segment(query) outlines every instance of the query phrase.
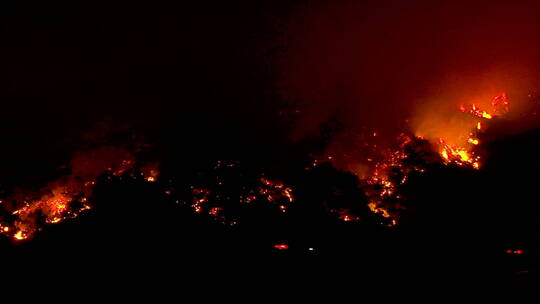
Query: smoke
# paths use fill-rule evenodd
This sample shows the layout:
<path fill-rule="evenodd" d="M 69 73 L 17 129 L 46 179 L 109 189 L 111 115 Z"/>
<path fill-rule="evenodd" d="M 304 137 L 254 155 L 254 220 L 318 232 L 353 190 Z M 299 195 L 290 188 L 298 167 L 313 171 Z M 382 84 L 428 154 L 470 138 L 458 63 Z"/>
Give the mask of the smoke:
<path fill-rule="evenodd" d="M 528 105 L 527 95 L 539 89 L 540 73 L 537 69 L 539 62 L 540 12 L 538 3 L 530 1 L 417 1 L 410 2 L 334 1 L 330 3 L 319 2 L 297 7 L 296 13 L 292 14 L 286 35 L 287 47 L 279 66 L 283 97 L 299 110 L 300 115 L 293 137 L 297 139 L 318 133 L 320 124 L 337 117 L 348 133 L 362 133 L 358 130 L 377 130 L 378 136 L 371 137 L 372 142 L 387 146 L 404 130 L 403 125 L 408 122 L 407 131 L 430 139 L 444 137 L 457 142 L 456 136 L 470 126 L 471 119 L 455 109 L 461 104 L 473 104 L 486 108 L 494 97 L 506 92 L 513 106 L 509 118 L 520 116 Z M 338 136 L 329 146 L 329 151 L 338 154 L 354 151 L 356 143 L 350 136 Z"/>

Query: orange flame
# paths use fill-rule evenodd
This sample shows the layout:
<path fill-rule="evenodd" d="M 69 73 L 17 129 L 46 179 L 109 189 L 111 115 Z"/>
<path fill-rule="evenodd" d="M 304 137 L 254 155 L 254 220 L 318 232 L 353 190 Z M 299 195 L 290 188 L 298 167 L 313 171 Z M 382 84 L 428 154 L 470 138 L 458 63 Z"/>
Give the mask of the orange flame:
<path fill-rule="evenodd" d="M 473 120 L 469 120 L 463 119 L 451 125 L 444 126 L 444 130 L 438 132 L 443 135 L 452 135 L 447 137 L 446 136 L 438 137 L 434 144 L 438 147 L 438 151 L 445 164 L 452 164 L 460 166 L 467 166 L 478 170 L 481 166 L 480 157 L 475 150 L 481 143 L 477 135 L 480 132 L 484 130 L 484 123 L 509 112 L 510 103 L 506 92 L 492 98 L 490 111 L 480 109 L 476 104 L 465 105 L 461 104 L 458 108 L 461 112 L 472 116 Z M 432 137 L 428 139 L 435 140 Z"/>
<path fill-rule="evenodd" d="M 428 114 L 438 113 L 438 115 L 429 116 L 422 116 L 423 120 L 416 128 L 415 135 L 410 137 L 402 133 L 398 139 L 399 143 L 397 149 L 381 151 L 376 145 L 371 145 L 373 151 L 377 151 L 377 157 L 370 156 L 366 158 L 369 169 L 363 171 L 363 176 L 357 173 L 361 179 L 361 185 L 369 200 L 368 207 L 372 212 L 381 216 L 385 221 L 386 226 L 395 226 L 399 217 L 399 211 L 403 198 L 399 191 L 400 185 L 406 183 L 409 174 L 414 171 L 421 172 L 425 171 L 424 167 L 403 163 L 407 157 L 406 149 L 413 139 L 429 141 L 435 147 L 435 151 L 439 154 L 443 164 L 448 165 L 454 165 L 474 169 L 481 169 L 481 157 L 477 149 L 481 144 L 480 133 L 484 131 L 488 122 L 509 112 L 510 101 L 507 94 L 503 93 L 491 99 L 491 106 L 489 110 L 482 109 L 476 104 L 467 105 L 463 104 L 458 106 L 458 111 L 450 114 L 446 113 L 440 113 L 440 108 Z M 336 210 L 339 214 L 339 218 L 345 221 L 351 221 L 356 219 L 345 210 Z M 329 156 L 322 160 L 336 162 Z M 361 135 L 358 138 L 369 139 L 369 137 Z M 318 165 L 318 160 L 314 160 L 313 166 Z M 378 132 L 370 132 L 374 137 Z M 400 172 L 396 176 L 395 172 Z"/>
<path fill-rule="evenodd" d="M 101 175 L 106 174 L 119 177 L 123 175 L 135 165 L 134 156 L 123 149 L 109 147 L 105 147 L 77 155 L 71 162 L 71 175 L 63 177 L 43 188 L 40 192 L 45 193 L 36 199 L 27 199 L 28 194 L 22 194 L 10 199 L 14 201 L 23 201 L 22 206 L 17 206 L 11 212 L 16 218 L 12 223 L 0 222 L 0 233 L 19 241 L 27 239 L 40 229 L 38 219 L 43 218 L 46 224 L 56 224 L 70 218 L 75 218 L 81 213 L 92 208 L 88 200 L 96 183 L 96 179 Z M 150 169 L 141 169 L 141 174 L 145 180 L 152 182 L 157 180 L 158 173 L 157 166 L 153 165 Z"/>

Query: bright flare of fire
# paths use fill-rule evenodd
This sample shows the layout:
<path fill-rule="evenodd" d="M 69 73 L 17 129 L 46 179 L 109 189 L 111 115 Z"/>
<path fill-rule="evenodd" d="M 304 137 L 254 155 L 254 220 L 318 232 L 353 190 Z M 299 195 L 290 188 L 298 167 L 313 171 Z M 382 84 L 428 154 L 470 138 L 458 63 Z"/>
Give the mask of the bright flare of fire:
<path fill-rule="evenodd" d="M 439 138 L 437 144 L 439 148 L 439 152 L 445 164 L 452 164 L 460 166 L 468 166 L 478 170 L 481 167 L 480 156 L 475 153 L 475 146 L 479 145 L 480 141 L 477 137 L 477 133 L 481 131 L 485 122 L 508 113 L 510 104 L 507 93 L 502 93 L 492 99 L 490 111 L 482 110 L 476 104 L 466 105 L 460 105 L 459 110 L 465 114 L 472 115 L 476 120 L 471 123 L 470 127 L 463 129 L 458 127 L 458 130 L 463 130 L 467 133 L 461 135 L 457 138 L 464 138 L 462 144 L 449 144 L 447 139 L 443 138 Z"/>
<path fill-rule="evenodd" d="M 477 149 L 481 142 L 479 135 L 485 129 L 488 122 L 509 112 L 510 102 L 506 93 L 502 93 L 491 100 L 490 110 L 482 109 L 476 104 L 458 106 L 459 111 L 452 113 L 446 117 L 426 117 L 429 122 L 427 132 L 430 136 L 424 136 L 421 127 L 415 136 L 400 135 L 397 146 L 395 150 L 380 150 L 376 145 L 372 145 L 376 155 L 367 157 L 367 163 L 370 167 L 361 179 L 362 188 L 367 195 L 369 200 L 368 207 L 371 211 L 385 219 L 384 224 L 388 226 L 395 226 L 399 217 L 399 211 L 402 207 L 403 196 L 399 192 L 400 185 L 405 184 L 409 175 L 412 171 L 424 172 L 425 168 L 420 165 L 413 165 L 407 162 L 408 154 L 407 149 L 411 148 L 415 141 L 429 141 L 445 165 L 454 165 L 474 169 L 480 169 L 482 164 Z M 351 215 L 345 210 L 341 210 L 338 217 L 346 222 L 359 219 Z M 334 162 L 333 157 L 329 156 L 322 160 Z M 439 120 L 447 119 L 450 115 L 453 119 L 444 122 Z M 377 136 L 377 132 L 371 132 L 372 136 Z M 315 160 L 314 166 L 318 165 L 319 161 Z M 361 138 L 367 139 L 369 137 L 361 135 Z"/>

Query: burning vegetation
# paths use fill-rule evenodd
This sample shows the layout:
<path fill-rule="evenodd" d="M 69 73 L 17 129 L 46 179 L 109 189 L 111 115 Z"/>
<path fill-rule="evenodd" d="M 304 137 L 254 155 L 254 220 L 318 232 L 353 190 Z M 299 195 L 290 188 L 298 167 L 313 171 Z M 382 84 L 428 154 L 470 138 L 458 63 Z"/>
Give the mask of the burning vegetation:
<path fill-rule="evenodd" d="M 362 134 L 355 136 L 363 141 L 363 146 L 356 152 L 360 155 L 364 155 L 365 159 L 362 163 L 366 165 L 351 167 L 346 155 L 333 155 L 321 157 L 316 159 L 312 166 L 317 166 L 322 162 L 329 161 L 339 167 L 343 167 L 356 173 L 361 181 L 361 187 L 369 198 L 368 207 L 372 212 L 381 216 L 382 220 L 381 224 L 388 226 L 395 226 L 402 212 L 406 207 L 406 198 L 400 191 L 401 187 L 407 182 L 409 175 L 413 172 L 425 172 L 429 165 L 438 163 L 477 170 L 482 167 L 481 144 L 481 135 L 488 127 L 490 122 L 506 115 L 510 110 L 510 102 L 507 93 L 502 93 L 492 98 L 487 110 L 480 108 L 477 104 L 458 105 L 446 121 L 437 116 L 427 118 L 426 123 L 420 124 L 413 134 L 409 133 L 403 133 L 398 136 L 394 144 L 394 148 L 386 149 L 376 144 L 370 144 L 370 138 L 377 138 L 378 132 L 367 132 L 363 130 Z M 339 217 L 345 221 L 350 221 L 359 219 L 342 210 Z M 360 171 L 354 170 L 361 167 Z"/>
<path fill-rule="evenodd" d="M 400 192 L 412 172 L 424 173 L 430 163 L 440 163 L 479 170 L 482 163 L 478 148 L 481 143 L 480 136 L 487 127 L 489 122 L 508 113 L 510 105 L 508 95 L 503 93 L 491 99 L 491 106 L 487 111 L 475 104 L 459 105 L 456 112 L 462 116 L 450 137 L 445 136 L 453 126 L 447 125 L 436 137 L 432 131 L 426 136 L 421 128 L 413 134 L 402 133 L 397 139 L 394 148 L 387 149 L 369 143 L 369 139 L 378 137 L 378 132 L 370 132 L 368 136 L 363 136 L 363 151 L 367 156 L 362 172 L 356 172 L 360 180 L 359 186 L 367 196 L 367 208 L 380 219 L 380 223 L 389 227 L 397 225 L 400 215 L 406 208 L 407 198 Z M 103 147 L 75 155 L 68 165 L 69 173 L 44 187 L 39 191 L 30 194 L 19 189 L 9 196 L 2 199 L 2 221 L 0 225 L 0 233 L 16 240 L 25 240 L 48 224 L 54 224 L 70 218 L 74 218 L 83 212 L 92 208 L 92 191 L 99 176 L 123 178 L 141 178 L 150 183 L 157 181 L 159 172 L 157 163 L 145 164 L 137 160 L 136 154 L 123 148 Z M 212 170 L 195 174 L 188 190 L 178 186 L 169 186 L 164 193 L 170 196 L 174 193 L 178 202 L 188 206 L 196 213 L 208 215 L 232 227 L 238 223 L 244 207 L 254 204 L 268 204 L 281 213 L 286 213 L 295 200 L 293 188 L 276 179 L 260 173 L 247 173 L 237 161 L 217 161 Z M 363 220 L 362 216 L 355 213 L 350 205 L 333 207 L 327 209 L 345 222 Z M 315 159 L 308 171 L 326 162 L 336 162 L 333 155 Z"/>
<path fill-rule="evenodd" d="M 463 104 L 458 106 L 449 123 L 434 132 L 432 128 L 417 128 L 414 133 L 404 132 L 399 135 L 390 149 L 373 143 L 369 141 L 378 137 L 380 133 L 363 131 L 359 137 L 362 143 L 358 155 L 365 155 L 365 160 L 359 170 L 349 167 L 345 170 L 355 173 L 359 182 L 356 186 L 365 196 L 367 209 L 378 218 L 379 224 L 389 227 L 397 225 L 400 217 L 407 207 L 407 197 L 401 191 L 413 172 L 424 173 L 433 163 L 479 170 L 483 164 L 479 148 L 481 135 L 492 121 L 507 114 L 510 109 L 509 97 L 505 92 L 492 98 L 490 106 L 482 108 L 475 104 Z M 48 184 L 38 191 L 30 192 L 17 189 L 0 201 L 2 207 L 0 233 L 16 240 L 25 240 L 48 224 L 54 224 L 77 216 L 87 210 L 92 209 L 92 192 L 99 177 L 130 179 L 142 178 L 146 183 L 158 182 L 159 172 L 157 163 L 140 162 L 136 152 L 128 152 L 130 149 L 107 146 L 79 153 L 66 166 L 68 172 L 55 181 Z M 165 194 L 180 204 L 190 207 L 196 214 L 205 214 L 227 225 L 235 226 L 250 205 L 269 206 L 269 212 L 286 213 L 296 200 L 296 190 L 279 180 L 264 173 L 247 170 L 237 161 L 218 161 L 208 170 L 200 170 L 189 179 L 186 184 L 174 184 L 171 180 L 163 185 Z M 330 201 L 340 201 L 340 192 L 349 190 L 333 188 L 330 199 L 321 201 L 326 210 L 346 222 L 362 221 L 366 216 L 353 210 L 363 202 L 360 194 L 356 203 L 347 202 L 336 204 Z M 316 158 L 305 169 L 309 172 L 330 161 L 337 169 L 344 166 L 338 162 L 344 157 L 331 154 Z"/>
<path fill-rule="evenodd" d="M 52 182 L 35 192 L 16 189 L 12 195 L 1 200 L 0 233 L 19 241 L 27 239 L 48 224 L 55 224 L 75 217 L 88 210 L 92 209 L 92 193 L 99 177 L 106 175 L 108 179 L 115 178 L 142 178 L 149 182 L 155 182 L 159 174 L 157 164 L 151 164 L 141 165 L 136 159 L 135 154 L 123 148 L 107 146 L 79 153 L 71 160 L 68 167 L 69 173 Z"/>
<path fill-rule="evenodd" d="M 236 225 L 242 209 L 251 205 L 269 204 L 280 212 L 285 213 L 294 201 L 293 190 L 282 182 L 278 180 L 269 178 L 265 175 L 249 174 L 242 170 L 240 163 L 235 161 L 217 161 L 215 165 L 211 171 L 200 174 L 188 191 L 184 191 L 182 202 L 190 207 L 197 213 L 205 213 L 210 215 L 222 222 L 229 225 Z"/>
<path fill-rule="evenodd" d="M 468 128 L 468 134 L 463 134 L 458 137 L 461 143 L 457 145 L 448 144 L 444 138 L 439 138 L 438 142 L 439 152 L 446 164 L 453 163 L 460 166 L 471 166 L 475 169 L 479 169 L 481 164 L 481 157 L 476 154 L 475 149 L 480 143 L 478 135 L 485 127 L 487 122 L 497 117 L 502 116 L 508 113 L 510 104 L 506 92 L 492 98 L 490 111 L 481 110 L 476 104 L 466 105 L 460 105 L 459 109 L 462 113 L 471 115 L 474 119 Z"/>

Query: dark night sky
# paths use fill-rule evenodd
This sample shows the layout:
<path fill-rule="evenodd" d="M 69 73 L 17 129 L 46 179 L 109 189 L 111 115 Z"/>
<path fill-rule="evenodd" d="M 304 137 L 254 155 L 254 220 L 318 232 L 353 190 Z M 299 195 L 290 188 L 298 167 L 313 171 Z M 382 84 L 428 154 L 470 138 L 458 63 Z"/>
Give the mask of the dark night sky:
<path fill-rule="evenodd" d="M 2 99 L 4 104 L 1 134 L 23 150 L 35 150 L 30 145 L 43 139 L 50 144 L 54 136 L 88 126 L 106 117 L 150 130 L 161 120 L 164 130 L 185 121 L 185 128 L 175 128 L 179 135 L 183 129 L 209 130 L 202 136 L 233 137 L 258 143 L 264 138 L 273 143 L 292 134 L 273 134 L 280 123 L 273 114 L 282 109 L 283 104 L 302 110 L 292 135 L 314 134 L 319 124 L 335 114 L 349 127 L 368 126 L 393 134 L 402 129 L 402 121 L 418 111 L 417 103 L 443 104 L 484 91 L 494 92 L 536 89 L 539 79 L 532 67 L 537 65 L 538 7 L 530 1 L 462 1 L 442 2 L 416 1 L 412 3 L 365 1 L 239 1 L 207 4 L 175 4 L 159 1 L 153 5 L 143 2 L 113 2 L 80 1 L 4 5 L 2 24 Z"/>
<path fill-rule="evenodd" d="M 194 155 L 233 146 L 219 141 L 248 142 L 241 150 L 253 148 L 255 154 L 265 150 L 277 141 L 281 141 L 275 114 L 280 109 L 270 95 L 274 81 L 269 70 L 273 54 L 279 49 L 280 22 L 287 13 L 287 6 L 278 3 L 238 1 L 208 4 L 125 2 L 69 1 L 45 4 L 33 3 L 5 6 L 1 22 L 2 40 L 2 73 L 1 96 L 3 107 L 0 131 L 4 141 L 4 171 L 19 171 L 22 166 L 34 167 L 51 160 L 60 162 L 81 145 L 82 132 L 94 129 L 101 121 L 108 121 L 109 128 L 134 128 L 166 142 L 187 141 Z"/>

